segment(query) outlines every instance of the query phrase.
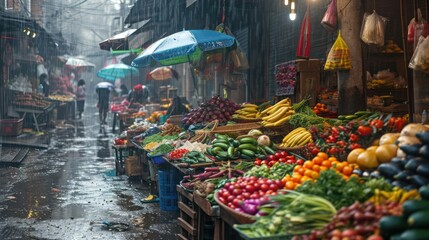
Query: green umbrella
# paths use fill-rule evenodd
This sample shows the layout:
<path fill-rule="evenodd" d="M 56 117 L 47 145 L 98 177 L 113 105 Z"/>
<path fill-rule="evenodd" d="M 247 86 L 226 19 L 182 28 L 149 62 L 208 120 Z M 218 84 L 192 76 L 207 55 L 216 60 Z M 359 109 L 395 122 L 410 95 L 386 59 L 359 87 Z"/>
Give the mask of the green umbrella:
<path fill-rule="evenodd" d="M 104 79 L 113 81 L 118 78 L 125 78 L 129 76 L 136 76 L 140 75 L 138 69 L 125 64 L 120 63 L 118 64 L 112 64 L 105 67 L 101 69 L 97 72 L 97 76 Z"/>

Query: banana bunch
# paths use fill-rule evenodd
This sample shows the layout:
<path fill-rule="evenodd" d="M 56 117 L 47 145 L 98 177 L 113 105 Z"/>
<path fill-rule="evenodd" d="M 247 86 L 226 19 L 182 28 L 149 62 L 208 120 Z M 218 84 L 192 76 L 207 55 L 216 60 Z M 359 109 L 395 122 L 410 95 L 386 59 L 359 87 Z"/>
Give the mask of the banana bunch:
<path fill-rule="evenodd" d="M 310 142 L 312 142 L 312 137 L 310 132 L 304 128 L 300 127 L 295 129 L 286 135 L 283 139 L 281 144 L 279 144 L 279 147 L 285 148 L 300 147 Z"/>
<path fill-rule="evenodd" d="M 295 114 L 295 111 L 292 106 L 291 100 L 288 98 L 286 98 L 273 105 L 272 106 L 267 108 L 260 113 L 262 120 L 261 124 L 265 127 L 273 127 L 280 126 L 284 124 L 289 120 L 291 115 Z"/>
<path fill-rule="evenodd" d="M 232 118 L 236 119 L 240 119 L 251 120 L 258 119 L 260 114 L 259 111 L 259 106 L 254 104 L 246 103 L 244 104 L 242 104 L 240 109 L 236 110 L 234 114 L 233 113 Z"/>

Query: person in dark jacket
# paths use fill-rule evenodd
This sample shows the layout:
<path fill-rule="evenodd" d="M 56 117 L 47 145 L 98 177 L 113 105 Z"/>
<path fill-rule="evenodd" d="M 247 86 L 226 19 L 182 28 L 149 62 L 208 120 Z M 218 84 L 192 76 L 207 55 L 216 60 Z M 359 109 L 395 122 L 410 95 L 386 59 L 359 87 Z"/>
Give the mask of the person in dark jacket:
<path fill-rule="evenodd" d="M 181 115 L 189 112 L 187 108 L 182 102 L 179 96 L 176 96 L 173 100 L 171 105 L 170 106 L 167 110 L 167 114 L 168 116 L 177 115 Z"/>
<path fill-rule="evenodd" d="M 39 77 L 39 82 L 43 87 L 43 94 L 46 98 L 47 96 L 48 98 L 50 89 L 49 86 L 48 75 L 46 73 L 42 73 Z"/>

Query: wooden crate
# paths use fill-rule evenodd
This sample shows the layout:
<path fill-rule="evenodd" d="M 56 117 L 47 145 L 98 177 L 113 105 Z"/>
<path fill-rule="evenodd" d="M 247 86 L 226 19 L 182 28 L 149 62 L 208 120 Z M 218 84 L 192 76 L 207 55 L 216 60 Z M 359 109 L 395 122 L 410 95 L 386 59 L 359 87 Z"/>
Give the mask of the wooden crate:
<path fill-rule="evenodd" d="M 180 212 L 178 219 L 178 223 L 180 228 L 180 233 L 177 235 L 179 240 L 180 239 L 194 240 L 198 239 L 198 217 L 197 213 L 194 209 L 193 195 L 185 190 L 178 184 L 176 187 L 178 194 L 178 205 Z"/>
<path fill-rule="evenodd" d="M 132 177 L 137 176 L 141 176 L 142 172 L 142 167 L 140 163 L 140 161 L 137 156 L 130 156 L 125 158 L 125 172 L 127 176 Z"/>
<path fill-rule="evenodd" d="M 207 199 L 202 197 L 198 194 L 198 190 L 196 190 L 193 195 L 194 197 L 194 202 L 196 206 L 196 210 L 198 215 L 198 233 L 199 239 L 212 239 L 217 240 L 222 239 L 223 234 L 222 233 L 222 221 L 220 217 L 220 209 L 218 205 L 212 206 Z M 212 227 L 206 227 L 210 225 Z"/>

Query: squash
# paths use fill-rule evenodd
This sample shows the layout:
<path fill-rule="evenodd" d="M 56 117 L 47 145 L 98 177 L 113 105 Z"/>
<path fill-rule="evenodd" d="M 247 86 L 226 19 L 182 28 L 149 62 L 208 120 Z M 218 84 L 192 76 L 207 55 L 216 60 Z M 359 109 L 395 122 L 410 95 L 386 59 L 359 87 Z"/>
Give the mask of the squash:
<path fill-rule="evenodd" d="M 398 147 L 396 144 L 390 143 L 392 144 L 384 144 L 379 146 L 376 150 L 376 156 L 377 160 L 379 163 L 383 163 L 390 162 L 392 158 L 396 156 Z"/>
<path fill-rule="evenodd" d="M 429 129 L 426 125 L 415 123 L 409 123 L 411 124 L 407 124 L 401 131 L 400 135 L 403 136 L 410 136 L 415 137 L 416 133 L 425 131 L 429 131 Z"/>
<path fill-rule="evenodd" d="M 398 146 L 409 145 L 417 145 L 421 144 L 421 142 L 417 137 L 413 136 L 400 136 L 397 140 Z"/>
<path fill-rule="evenodd" d="M 400 134 L 398 133 L 385 133 L 387 134 L 383 134 L 380 139 L 379 144 L 380 145 L 395 143 L 395 141 L 399 138 Z"/>

